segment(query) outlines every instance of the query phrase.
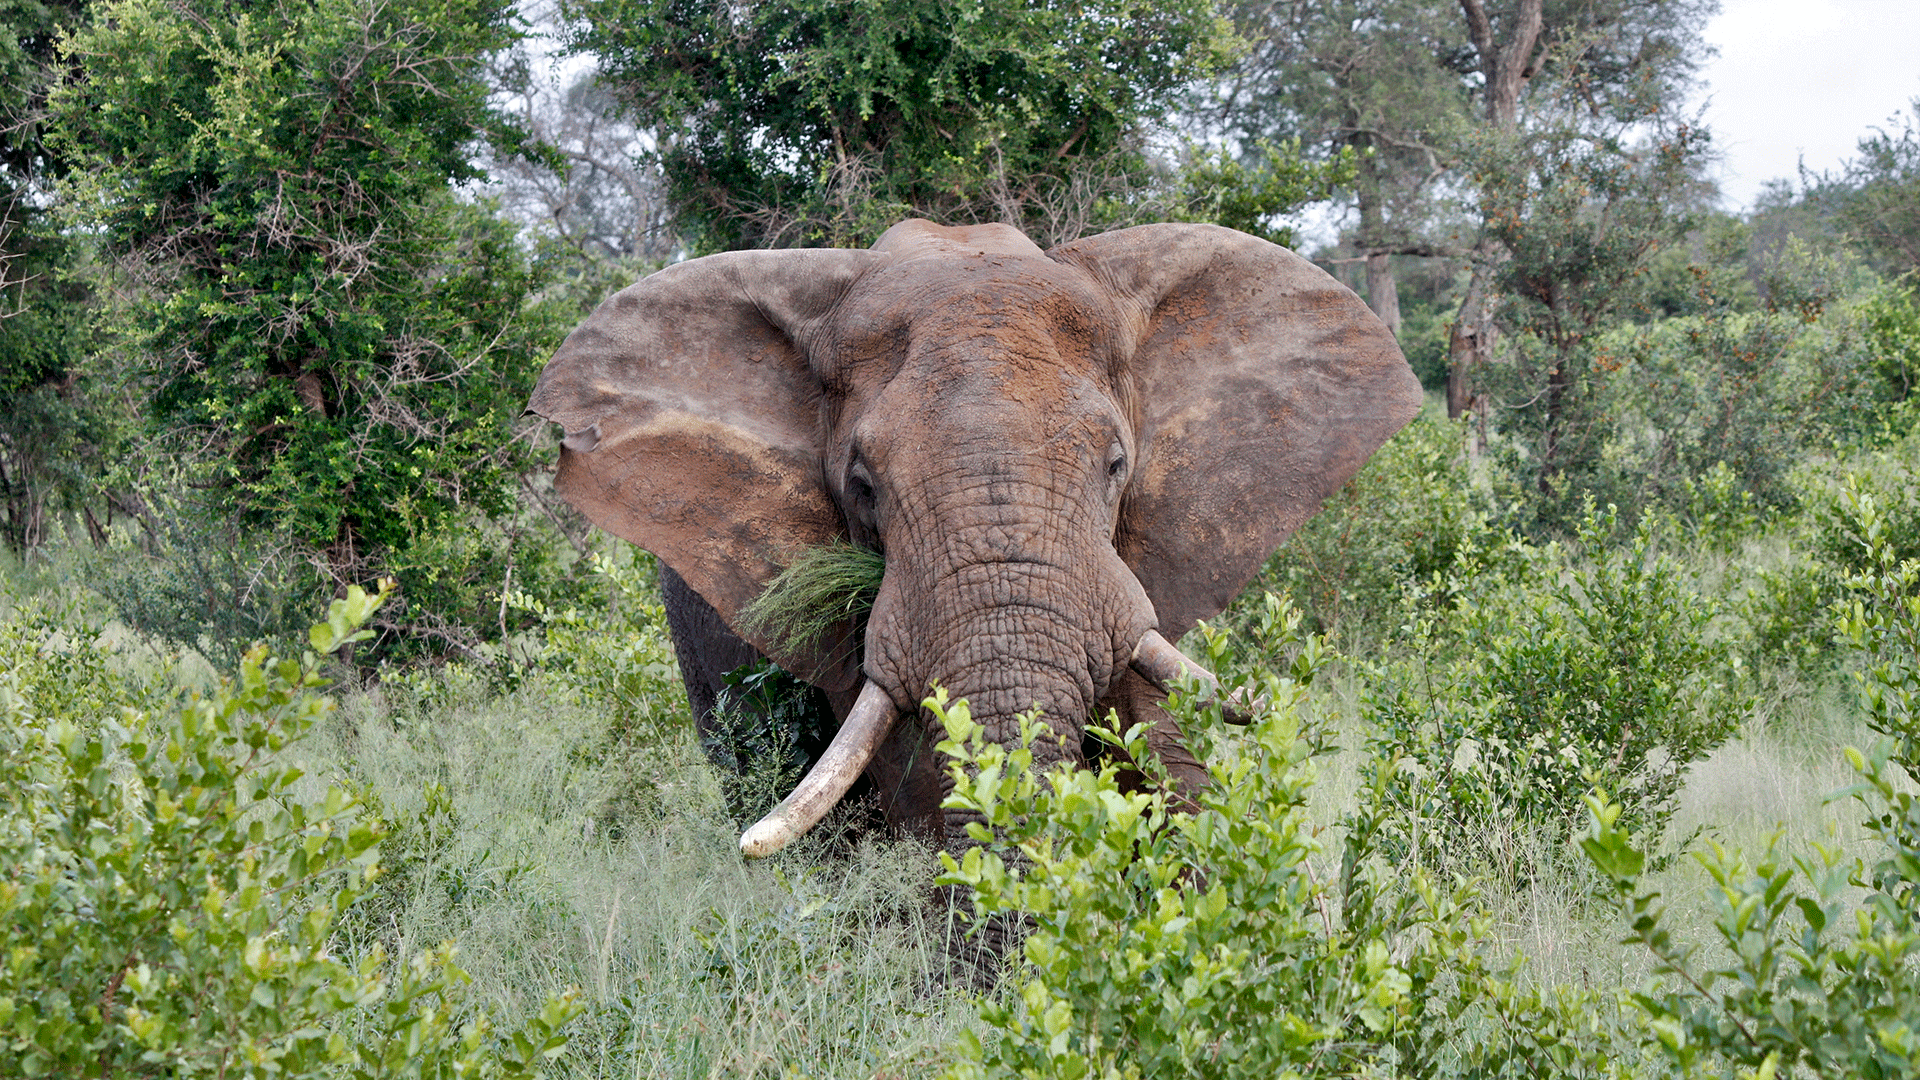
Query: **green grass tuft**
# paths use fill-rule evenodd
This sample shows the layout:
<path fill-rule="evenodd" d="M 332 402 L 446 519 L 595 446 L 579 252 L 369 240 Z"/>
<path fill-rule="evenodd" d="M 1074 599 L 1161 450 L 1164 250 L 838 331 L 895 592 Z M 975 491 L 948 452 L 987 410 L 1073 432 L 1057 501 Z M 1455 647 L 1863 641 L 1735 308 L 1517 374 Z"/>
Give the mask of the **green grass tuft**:
<path fill-rule="evenodd" d="M 884 556 L 841 540 L 805 550 L 770 582 L 762 594 L 743 611 L 742 630 L 782 641 L 796 649 L 809 648 L 838 621 L 851 617 L 856 623 L 863 622 L 873 603 L 884 573 Z"/>

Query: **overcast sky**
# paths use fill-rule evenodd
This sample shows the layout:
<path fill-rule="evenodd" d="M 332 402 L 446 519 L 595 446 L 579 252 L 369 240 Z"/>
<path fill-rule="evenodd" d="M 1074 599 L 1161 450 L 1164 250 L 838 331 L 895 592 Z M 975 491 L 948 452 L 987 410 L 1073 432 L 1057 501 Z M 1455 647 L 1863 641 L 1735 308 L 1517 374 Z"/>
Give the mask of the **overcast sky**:
<path fill-rule="evenodd" d="M 1708 26 L 1705 37 L 1721 54 L 1706 67 L 1707 121 L 1723 159 L 1719 176 L 1729 209 L 1748 208 L 1765 180 L 1776 177 L 1796 178 L 1801 159 L 1813 171 L 1831 170 L 1856 152 L 1857 140 L 1920 97 L 1920 0 L 1722 0 L 1723 10 Z"/>

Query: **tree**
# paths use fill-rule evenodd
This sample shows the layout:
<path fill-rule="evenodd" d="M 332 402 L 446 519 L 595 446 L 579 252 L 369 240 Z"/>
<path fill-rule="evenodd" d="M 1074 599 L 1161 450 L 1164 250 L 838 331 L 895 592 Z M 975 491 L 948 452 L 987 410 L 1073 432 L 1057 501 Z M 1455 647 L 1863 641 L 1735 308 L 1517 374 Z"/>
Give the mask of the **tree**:
<path fill-rule="evenodd" d="M 1529 444 L 1534 482 L 1543 495 L 1554 495 L 1557 479 L 1573 457 L 1572 440 L 1585 434 L 1595 446 L 1600 432 L 1582 409 L 1608 365 L 1588 354 L 1589 344 L 1608 319 L 1625 308 L 1648 253 L 1692 226 L 1686 207 L 1707 141 L 1706 131 L 1682 124 L 1642 142 L 1633 141 L 1634 127 L 1598 134 L 1581 118 L 1567 117 L 1557 124 L 1538 123 L 1518 140 L 1488 133 L 1490 146 L 1472 156 L 1486 239 L 1505 256 L 1487 272 L 1488 282 L 1502 299 L 1501 325 L 1521 335 L 1514 345 L 1516 392 L 1506 415 Z"/>
<path fill-rule="evenodd" d="M 1483 118 L 1466 152 L 1482 156 L 1476 170 L 1480 177 L 1499 177 L 1514 161 L 1513 147 L 1527 145 L 1523 132 L 1529 99 L 1537 98 L 1548 135 L 1539 144 L 1546 156 L 1523 166 L 1529 176 L 1543 177 L 1568 137 L 1578 140 L 1589 127 L 1597 137 L 1592 147 L 1624 147 L 1623 130 L 1668 122 L 1681 103 L 1704 51 L 1699 32 L 1717 5 L 1714 0 L 1516 0 L 1512 8 L 1490 8 L 1481 0 L 1459 0 L 1470 48 L 1462 54 L 1461 70 L 1477 77 L 1476 97 Z M 1482 200 L 1481 230 L 1472 253 L 1472 273 L 1452 332 L 1448 385 L 1449 416 L 1458 416 L 1474 404 L 1474 376 L 1492 358 L 1498 299 L 1489 288 L 1505 255 L 1502 238 L 1530 218 L 1502 222 L 1493 217 L 1509 199 Z"/>
<path fill-rule="evenodd" d="M 1880 271 L 1895 276 L 1920 272 L 1920 97 L 1916 97 L 1905 114 L 1896 114 L 1888 127 L 1878 128 L 1858 141 L 1859 156 L 1846 163 L 1837 175 L 1815 176 L 1807 186 L 1806 200 L 1824 209 Z"/>
<path fill-rule="evenodd" d="M 611 0 L 563 6 L 579 24 L 574 47 L 597 55 L 605 78 L 650 133 L 680 222 L 699 249 L 864 243 L 909 212 L 954 224 L 1007 220 L 1044 241 L 1068 240 L 1091 227 L 1125 222 L 1129 203 L 1156 179 L 1142 132 L 1178 107 L 1184 87 L 1228 59 L 1233 37 L 1206 0 L 1101 0 L 1075 5 L 1031 5 L 1021 0 L 773 0 L 730 5 L 691 0 Z"/>
<path fill-rule="evenodd" d="M 1357 259 L 1365 262 L 1368 305 L 1398 334 L 1400 314 L 1393 255 L 1460 255 L 1460 246 L 1444 235 L 1438 195 L 1454 159 L 1446 140 L 1465 114 L 1469 94 L 1458 73 L 1446 63 L 1451 45 L 1446 10 L 1427 0 L 1341 0 L 1335 4 L 1253 0 L 1234 5 L 1236 28 L 1253 44 L 1250 53 L 1221 83 L 1213 115 L 1230 137 L 1248 146 L 1261 137 L 1291 137 L 1320 152 L 1354 151 L 1357 173 L 1347 189 L 1358 221 L 1348 238 Z"/>
<path fill-rule="evenodd" d="M 65 164 L 46 142 L 43 120 L 46 93 L 59 71 L 54 45 L 62 31 L 79 21 L 81 5 L 73 0 L 0 4 L 0 536 L 17 552 L 36 546 L 48 538 L 50 510 L 83 505 L 98 463 L 101 419 L 89 408 L 81 381 L 81 364 L 89 348 L 88 290 L 73 274 L 80 246 L 53 229 L 44 208 L 49 188 Z M 96 531 L 100 528 L 89 510 L 86 518 Z"/>
<path fill-rule="evenodd" d="M 1471 273 L 1450 331 L 1449 413 L 1466 412 L 1473 396 L 1471 376 L 1492 357 L 1498 303 L 1490 284 L 1505 254 L 1480 211 L 1475 177 L 1490 174 L 1474 157 L 1513 162 L 1512 148 L 1487 132 L 1518 140 L 1537 113 L 1548 126 L 1587 125 L 1603 139 L 1614 139 L 1621 118 L 1669 120 L 1703 49 L 1698 34 L 1712 0 L 1510 0 L 1346 0 L 1323 4 L 1298 0 L 1244 0 L 1235 9 L 1236 24 L 1256 45 L 1223 84 L 1220 123 L 1239 139 L 1273 133 L 1300 138 L 1310 147 L 1350 147 L 1360 152 L 1357 178 L 1347 192 L 1354 219 L 1341 244 L 1365 265 L 1369 303 L 1390 325 L 1397 324 L 1399 305 L 1393 257 L 1420 256 L 1464 260 Z"/>
<path fill-rule="evenodd" d="M 536 77 L 531 57 L 516 57 L 505 82 L 513 88 L 510 107 L 516 123 L 537 143 L 550 149 L 548 156 L 536 157 L 513 152 L 494 155 L 488 166 L 504 213 L 520 223 L 534 237 L 555 242 L 575 259 L 626 259 L 657 263 L 671 255 L 681 242 L 673 230 L 663 177 L 650 159 L 645 135 L 622 112 L 619 102 L 593 73 L 572 73 L 549 80 Z"/>
<path fill-rule="evenodd" d="M 337 582 L 365 579 L 378 567 L 397 572 L 414 599 L 474 571 L 433 547 L 474 517 L 508 510 L 524 448 L 511 437 L 548 332 L 526 308 L 533 281 L 511 227 L 455 189 L 481 178 L 470 160 L 477 140 L 511 147 L 517 135 L 489 105 L 488 58 L 517 39 L 507 0 L 327 0 L 267 7 L 216 0 L 110 0 L 66 47 L 79 76 L 53 94 L 59 148 L 75 164 L 60 192 L 77 225 L 98 232 L 124 305 L 118 317 L 157 451 L 179 454 L 189 487 L 234 525 L 287 535 Z"/>

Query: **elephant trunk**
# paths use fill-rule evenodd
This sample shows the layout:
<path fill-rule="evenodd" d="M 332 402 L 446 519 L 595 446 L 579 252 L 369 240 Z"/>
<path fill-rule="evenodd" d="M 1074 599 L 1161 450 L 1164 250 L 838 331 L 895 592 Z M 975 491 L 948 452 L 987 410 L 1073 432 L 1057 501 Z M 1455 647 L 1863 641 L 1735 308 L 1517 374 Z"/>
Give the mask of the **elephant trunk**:
<path fill-rule="evenodd" d="M 1034 746 L 1036 766 L 1079 759 L 1079 737 L 1088 713 L 1125 668 L 1130 647 L 1152 615 L 1144 600 L 1101 572 L 1100 559 L 1052 560 L 1001 550 L 992 558 L 961 558 L 896 590 L 884 588 L 870 627 L 868 657 L 871 670 L 893 676 L 908 699 L 918 701 L 937 683 L 955 699 L 965 699 L 990 741 L 1009 745 L 1018 738 L 1018 716 L 1035 708 L 1056 736 Z M 984 547 L 961 533 L 948 547 L 971 555 Z M 1126 568 L 1113 556 L 1112 565 L 1124 574 Z"/>

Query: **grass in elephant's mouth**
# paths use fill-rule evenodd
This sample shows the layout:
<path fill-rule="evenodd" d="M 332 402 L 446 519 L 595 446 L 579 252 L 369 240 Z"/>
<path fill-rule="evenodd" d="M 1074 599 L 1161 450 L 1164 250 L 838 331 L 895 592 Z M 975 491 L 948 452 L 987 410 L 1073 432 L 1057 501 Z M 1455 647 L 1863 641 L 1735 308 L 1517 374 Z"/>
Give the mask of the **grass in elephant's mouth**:
<path fill-rule="evenodd" d="M 744 611 L 743 627 L 747 632 L 785 641 L 793 648 L 804 649 L 815 643 L 835 624 L 846 618 L 861 622 L 871 608 L 884 574 L 884 557 L 879 553 L 838 540 L 802 551 Z"/>

